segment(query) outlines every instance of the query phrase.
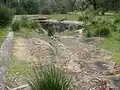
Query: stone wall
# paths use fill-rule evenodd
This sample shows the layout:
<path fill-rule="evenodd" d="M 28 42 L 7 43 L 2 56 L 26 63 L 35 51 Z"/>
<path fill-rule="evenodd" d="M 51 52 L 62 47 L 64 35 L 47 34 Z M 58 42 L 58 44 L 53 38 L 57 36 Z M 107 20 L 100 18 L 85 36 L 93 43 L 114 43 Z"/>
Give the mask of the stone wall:
<path fill-rule="evenodd" d="M 6 69 L 8 65 L 9 56 L 12 49 L 13 42 L 13 38 L 14 34 L 13 32 L 9 32 L 1 47 L 0 50 L 0 90 L 4 90 L 5 88 L 5 81 Z"/>

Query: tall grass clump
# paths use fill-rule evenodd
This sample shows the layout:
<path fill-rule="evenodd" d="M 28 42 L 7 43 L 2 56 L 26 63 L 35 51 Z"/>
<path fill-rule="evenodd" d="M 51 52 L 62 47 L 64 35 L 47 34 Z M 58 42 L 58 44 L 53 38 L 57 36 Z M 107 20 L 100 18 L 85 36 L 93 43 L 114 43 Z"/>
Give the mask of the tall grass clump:
<path fill-rule="evenodd" d="M 38 69 L 34 68 L 34 76 L 33 76 L 31 81 L 29 81 L 29 85 L 31 88 L 31 90 L 72 90 L 71 83 L 71 79 L 67 76 L 66 76 L 60 71 L 54 67 L 48 67 L 46 68 L 45 68 L 40 71 Z"/>
<path fill-rule="evenodd" d="M 94 36 L 105 37 L 110 35 L 110 31 L 109 27 L 105 26 L 100 26 L 100 27 L 95 29 L 94 34 Z"/>

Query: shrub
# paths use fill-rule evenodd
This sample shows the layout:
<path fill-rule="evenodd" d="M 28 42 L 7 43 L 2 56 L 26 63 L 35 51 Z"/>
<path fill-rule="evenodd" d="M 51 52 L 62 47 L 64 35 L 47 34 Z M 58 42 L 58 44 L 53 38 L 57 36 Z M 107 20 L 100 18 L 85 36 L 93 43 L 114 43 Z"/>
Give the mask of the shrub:
<path fill-rule="evenodd" d="M 20 29 L 20 22 L 18 21 L 14 21 L 11 26 L 12 30 L 15 31 L 19 31 Z"/>
<path fill-rule="evenodd" d="M 3 27 L 4 27 L 10 24 L 14 15 L 14 11 L 4 6 L 0 6 L 0 26 Z"/>
<path fill-rule="evenodd" d="M 38 69 L 34 68 L 34 76 L 33 76 L 31 81 L 29 81 L 29 86 L 30 86 L 32 90 L 72 90 L 71 85 L 71 79 L 68 79 L 70 78 L 64 75 L 63 74 L 62 72 L 58 70 L 54 67 L 47 67 L 45 70 L 45 68 L 40 71 Z"/>

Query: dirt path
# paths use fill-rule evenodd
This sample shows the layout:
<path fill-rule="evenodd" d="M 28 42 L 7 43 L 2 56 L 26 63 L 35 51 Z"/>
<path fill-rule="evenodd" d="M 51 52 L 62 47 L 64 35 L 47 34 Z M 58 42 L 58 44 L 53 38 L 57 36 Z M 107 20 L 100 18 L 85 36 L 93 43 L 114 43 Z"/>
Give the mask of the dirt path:
<path fill-rule="evenodd" d="M 45 41 L 38 38 L 34 38 L 26 39 L 20 38 L 20 37 L 15 39 L 15 43 L 13 51 L 14 52 L 14 56 L 20 59 L 21 60 L 25 60 L 29 61 L 33 60 L 38 63 L 43 64 L 43 65 L 53 63 L 58 67 L 62 69 L 67 73 L 72 76 L 73 85 L 75 90 L 87 90 L 89 86 L 90 87 L 99 87 L 99 80 L 97 81 L 98 83 L 96 84 L 93 83 L 92 85 L 90 84 L 92 79 L 99 78 L 102 82 L 102 79 L 108 81 L 112 80 L 105 77 L 111 74 L 114 69 L 115 62 L 108 61 L 106 61 L 110 59 L 105 57 L 110 57 L 110 54 L 105 52 L 106 51 L 102 51 L 95 46 L 94 45 L 83 42 L 83 38 L 81 37 L 76 37 L 70 36 L 72 37 L 62 37 L 58 40 L 51 40 L 49 43 Z M 115 88 L 117 87 L 118 83 L 116 84 L 115 82 L 116 87 Z M 113 79 L 114 81 L 117 79 Z M 97 90 L 96 88 L 95 90 Z"/>

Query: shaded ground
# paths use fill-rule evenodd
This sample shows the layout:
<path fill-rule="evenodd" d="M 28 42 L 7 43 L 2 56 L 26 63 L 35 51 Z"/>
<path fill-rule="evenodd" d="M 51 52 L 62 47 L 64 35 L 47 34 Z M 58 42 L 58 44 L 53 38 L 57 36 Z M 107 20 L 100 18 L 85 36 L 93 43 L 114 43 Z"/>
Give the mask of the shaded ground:
<path fill-rule="evenodd" d="M 89 88 L 98 88 L 94 90 L 99 90 L 101 85 L 104 80 L 110 84 L 110 86 L 115 85 L 113 86 L 117 86 L 113 88 L 119 88 L 118 90 L 120 90 L 119 84 L 119 79 L 117 79 L 118 80 L 116 84 L 116 79 L 117 78 L 113 76 L 111 79 L 111 74 L 113 74 L 114 68 L 115 63 L 111 61 L 110 62 L 111 55 L 110 53 L 106 53 L 105 51 L 98 48 L 93 44 L 90 44 L 91 40 L 84 40 L 84 37 L 80 36 L 79 37 L 69 36 L 63 36 L 63 37 L 56 39 L 52 38 L 54 39 L 49 40 L 49 42 L 44 41 L 44 39 L 37 38 L 33 38 L 25 39 L 20 37 L 16 38 L 15 39 L 15 43 L 13 51 L 13 56 L 19 59 L 24 61 L 31 62 L 35 61 L 35 63 L 44 65 L 49 64 L 51 63 L 57 65 L 55 66 L 63 70 L 72 77 L 73 85 L 74 90 L 89 90 Z M 109 83 L 112 79 L 114 83 Z M 91 80 L 96 80 L 96 84 L 94 81 Z M 94 39 L 91 41 L 95 41 L 95 39 Z M 25 80 L 24 78 L 23 82 Z"/>

